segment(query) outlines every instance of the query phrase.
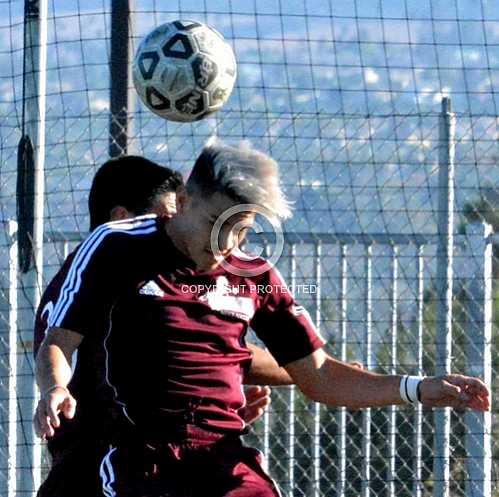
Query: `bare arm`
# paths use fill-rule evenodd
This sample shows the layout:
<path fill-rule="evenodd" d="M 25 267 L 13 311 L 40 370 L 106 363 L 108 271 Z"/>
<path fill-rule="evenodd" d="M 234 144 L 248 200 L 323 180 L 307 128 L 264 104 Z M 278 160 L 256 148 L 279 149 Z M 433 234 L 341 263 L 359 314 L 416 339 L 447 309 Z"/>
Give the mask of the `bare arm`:
<path fill-rule="evenodd" d="M 73 354 L 80 344 L 83 338 L 82 336 L 69 330 L 58 328 L 52 328 L 48 332 L 46 337 L 42 343 L 38 352 L 35 366 L 37 383 L 41 393 L 41 397 L 35 413 L 34 422 L 36 433 L 43 438 L 52 436 L 55 430 L 60 424 L 59 414 L 63 413 L 65 417 L 72 418 L 75 412 L 76 402 L 67 388 L 72 375 L 71 360 Z"/>
<path fill-rule="evenodd" d="M 304 394 L 313 400 L 332 406 L 343 406 L 351 408 L 380 407 L 403 403 L 399 393 L 400 381 L 401 377 L 396 375 L 383 375 L 364 370 L 337 360 L 327 355 L 323 350 L 319 349 L 305 358 L 290 363 L 286 368 Z M 447 375 L 442 377 L 427 377 L 422 381 L 420 390 L 421 400 L 423 404 L 429 407 L 441 407 L 446 406 L 462 409 L 468 407 L 478 410 L 489 410 L 489 393 L 487 387 L 478 379 L 460 375 Z"/>
<path fill-rule="evenodd" d="M 71 378 L 71 359 L 73 354 L 80 344 L 82 340 L 82 336 L 69 330 L 58 328 L 52 328 L 48 332 L 46 337 L 42 343 L 36 361 L 36 377 L 37 383 L 42 393 L 51 387 L 55 385 L 67 386 Z"/>
<path fill-rule="evenodd" d="M 280 366 L 271 354 L 265 350 L 253 344 L 248 344 L 248 348 L 252 351 L 253 356 L 249 373 L 245 376 L 244 381 L 245 384 L 254 385 L 289 385 L 294 383 L 292 378 L 286 370 Z"/>

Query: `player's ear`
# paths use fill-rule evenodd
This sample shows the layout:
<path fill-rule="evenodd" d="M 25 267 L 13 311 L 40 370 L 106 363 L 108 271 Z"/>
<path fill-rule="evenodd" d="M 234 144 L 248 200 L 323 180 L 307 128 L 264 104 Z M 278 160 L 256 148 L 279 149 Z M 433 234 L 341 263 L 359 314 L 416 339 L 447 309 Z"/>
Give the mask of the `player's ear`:
<path fill-rule="evenodd" d="M 190 198 L 185 187 L 181 186 L 177 188 L 176 193 L 176 200 L 177 214 L 181 214 L 185 212 L 188 207 L 190 203 Z"/>
<path fill-rule="evenodd" d="M 119 205 L 110 210 L 110 221 L 115 221 L 133 218 L 134 217 L 134 213 L 133 213 L 124 207 L 124 206 Z"/>

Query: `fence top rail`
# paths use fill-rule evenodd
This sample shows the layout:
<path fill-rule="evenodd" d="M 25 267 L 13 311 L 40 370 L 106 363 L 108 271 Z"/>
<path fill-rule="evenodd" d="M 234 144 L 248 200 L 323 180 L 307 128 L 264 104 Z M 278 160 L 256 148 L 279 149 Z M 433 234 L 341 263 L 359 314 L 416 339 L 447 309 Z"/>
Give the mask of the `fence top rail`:
<path fill-rule="evenodd" d="M 436 234 L 414 234 L 392 233 L 320 233 L 298 232 L 283 232 L 285 244 L 316 244 L 320 243 L 329 244 L 339 244 L 352 245 L 356 244 L 365 245 L 413 245 L 420 246 L 437 244 L 439 236 Z M 57 231 L 45 233 L 44 242 L 51 243 L 78 242 L 83 240 L 87 234 L 75 231 Z M 249 233 L 247 237 L 249 242 L 256 242 L 264 240 L 265 242 L 272 243 L 275 239 L 275 233 L 271 232 L 263 232 L 261 233 Z"/>

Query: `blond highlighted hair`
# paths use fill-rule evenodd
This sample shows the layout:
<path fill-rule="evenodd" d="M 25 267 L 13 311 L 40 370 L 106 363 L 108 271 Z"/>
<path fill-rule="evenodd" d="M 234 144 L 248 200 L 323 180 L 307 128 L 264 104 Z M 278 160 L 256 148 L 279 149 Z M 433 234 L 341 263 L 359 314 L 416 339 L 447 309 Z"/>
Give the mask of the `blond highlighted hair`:
<path fill-rule="evenodd" d="M 279 170 L 277 162 L 264 153 L 253 148 L 249 142 L 241 141 L 235 146 L 225 144 L 217 138 L 211 138 L 206 144 L 195 163 L 186 184 L 188 192 L 192 194 L 198 193 L 206 197 L 216 192 L 225 194 L 239 203 L 254 204 L 261 206 L 277 219 L 286 219 L 292 216 L 292 204 L 286 197 L 280 185 Z"/>

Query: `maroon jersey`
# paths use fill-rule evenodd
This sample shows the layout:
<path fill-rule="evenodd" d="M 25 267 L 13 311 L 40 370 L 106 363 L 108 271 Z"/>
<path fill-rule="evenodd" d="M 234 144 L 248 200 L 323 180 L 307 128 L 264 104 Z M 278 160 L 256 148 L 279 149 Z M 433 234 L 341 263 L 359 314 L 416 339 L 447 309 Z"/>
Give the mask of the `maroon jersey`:
<path fill-rule="evenodd" d="M 186 421 L 208 429 L 225 432 L 240 432 L 245 425 L 238 413 L 245 401 L 241 386 L 244 370 L 250 364 L 251 354 L 244 341 L 248 326 L 252 327 L 281 365 L 303 358 L 324 344 L 304 309 L 296 304 L 277 271 L 271 268 L 256 276 L 240 276 L 229 273 L 222 266 L 208 273 L 198 273 L 192 261 L 178 251 L 166 233 L 164 219 L 145 215 L 138 219 L 109 223 L 95 230 L 78 249 L 49 321 L 50 326 L 62 327 L 79 333 L 92 342 L 101 342 L 107 357 L 101 363 L 109 397 L 130 422 L 153 433 L 161 433 L 173 414 L 181 414 Z M 261 266 L 262 260 L 252 261 L 231 257 L 229 262 L 243 269 Z"/>

